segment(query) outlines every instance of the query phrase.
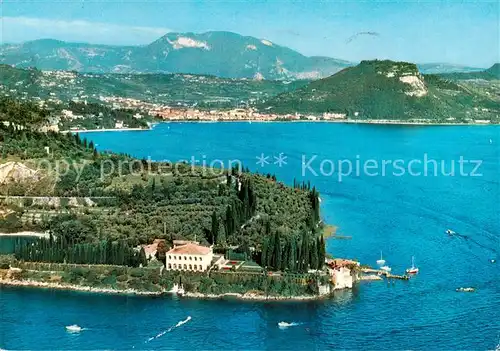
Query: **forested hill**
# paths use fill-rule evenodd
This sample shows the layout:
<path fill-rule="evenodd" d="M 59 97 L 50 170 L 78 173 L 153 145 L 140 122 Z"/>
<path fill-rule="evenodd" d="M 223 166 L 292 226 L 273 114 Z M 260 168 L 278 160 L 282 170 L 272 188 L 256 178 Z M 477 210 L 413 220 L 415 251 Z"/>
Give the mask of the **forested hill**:
<path fill-rule="evenodd" d="M 65 102 L 72 100 L 86 100 L 90 102 L 102 102 L 100 97 L 121 97 L 132 98 L 144 101 L 179 106 L 195 106 L 199 108 L 231 108 L 266 99 L 283 92 L 287 92 L 303 86 L 309 82 L 305 80 L 285 81 L 276 81 L 268 80 L 260 81 L 241 79 L 229 79 L 203 75 L 168 74 L 88 74 L 69 71 L 42 71 L 35 69 L 23 69 L 0 64 L 0 95 L 15 97 L 22 99 L 58 100 Z"/>
<path fill-rule="evenodd" d="M 271 268 L 304 272 L 324 262 L 324 244 L 321 231 L 318 192 L 308 184 L 296 184 L 292 187 L 286 186 L 270 175 L 265 176 L 243 171 L 203 169 L 186 164 L 150 163 L 145 160 L 136 160 L 126 155 L 101 153 L 89 142 L 78 135 L 38 132 L 38 124 L 50 114 L 32 104 L 0 103 L 0 146 L 2 158 L 0 166 L 13 170 L 0 183 L 0 195 L 9 195 L 10 201 L 1 201 L 0 231 L 49 230 L 56 238 L 58 243 L 64 243 L 64 252 L 54 256 L 35 256 L 36 259 L 61 261 L 81 249 L 91 256 L 80 255 L 77 263 L 85 263 L 85 257 L 95 257 L 91 252 L 97 252 L 110 242 L 123 248 L 149 243 L 156 239 L 165 239 L 169 246 L 176 239 L 198 240 L 205 244 L 213 244 L 223 252 L 231 245 L 238 247 L 242 255 Z M 93 259 L 92 263 L 106 263 L 127 264 L 126 262 L 100 262 Z"/>
<path fill-rule="evenodd" d="M 497 119 L 500 106 L 499 102 L 485 96 L 477 94 L 459 84 L 441 78 L 435 75 L 421 75 L 414 64 L 404 62 L 382 61 L 362 61 L 358 66 L 346 68 L 330 77 L 312 82 L 306 86 L 295 91 L 281 94 L 259 105 L 259 109 L 280 113 L 308 113 L 319 114 L 330 112 L 345 114 L 348 118 L 367 119 L 394 119 L 398 120 L 429 119 L 444 121 L 450 118 L 458 120 L 481 119 Z"/>

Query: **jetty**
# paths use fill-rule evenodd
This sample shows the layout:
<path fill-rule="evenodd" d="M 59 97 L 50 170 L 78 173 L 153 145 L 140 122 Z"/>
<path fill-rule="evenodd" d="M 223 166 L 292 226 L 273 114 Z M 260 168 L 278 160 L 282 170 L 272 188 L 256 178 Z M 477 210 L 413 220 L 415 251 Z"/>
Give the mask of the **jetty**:
<path fill-rule="evenodd" d="M 380 275 L 386 275 L 384 276 L 388 279 L 397 279 L 404 280 L 408 280 L 411 278 L 407 275 L 395 275 L 388 272 L 384 272 Z"/>
<path fill-rule="evenodd" d="M 409 280 L 411 276 L 404 274 L 406 275 L 399 275 L 391 274 L 391 273 L 384 270 L 379 269 L 367 268 L 363 268 L 360 270 L 364 273 L 376 273 L 377 275 L 387 277 L 385 278 L 390 279 Z"/>

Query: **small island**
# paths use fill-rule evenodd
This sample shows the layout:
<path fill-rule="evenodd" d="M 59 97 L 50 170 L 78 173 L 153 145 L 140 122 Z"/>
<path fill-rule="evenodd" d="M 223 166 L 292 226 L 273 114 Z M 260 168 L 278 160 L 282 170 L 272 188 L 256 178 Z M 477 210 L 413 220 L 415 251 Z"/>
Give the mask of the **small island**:
<path fill-rule="evenodd" d="M 2 255 L 0 262 L 0 284 L 110 293 L 159 294 L 180 293 L 186 296 L 208 298 L 230 296 L 251 299 L 310 299 L 329 295 L 333 290 L 352 287 L 360 271 L 358 262 L 326 258 L 324 232 L 332 231 L 321 222 L 319 194 L 311 184 L 296 182 L 291 187 L 281 183 L 271 174 L 262 175 L 253 173 L 241 165 L 228 169 L 205 168 L 182 163 L 174 164 L 135 159 L 127 155 L 99 152 L 96 147 L 78 134 L 41 131 L 51 113 L 36 105 L 9 100 L 0 102 L 2 157 L 0 168 L 0 232 L 13 233 L 24 231 L 47 233 L 44 237 L 30 238 L 20 237 L 14 242 L 12 255 Z"/>

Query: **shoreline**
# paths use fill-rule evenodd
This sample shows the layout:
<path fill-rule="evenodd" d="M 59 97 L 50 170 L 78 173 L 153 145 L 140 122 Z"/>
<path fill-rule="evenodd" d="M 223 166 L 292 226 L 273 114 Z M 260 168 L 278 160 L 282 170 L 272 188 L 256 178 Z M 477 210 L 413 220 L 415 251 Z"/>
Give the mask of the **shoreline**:
<path fill-rule="evenodd" d="M 399 125 L 422 126 L 499 126 L 500 124 L 492 123 L 475 123 L 473 122 L 469 123 L 447 122 L 442 123 L 429 121 L 423 122 L 415 122 L 400 120 L 254 120 L 250 119 L 232 120 L 192 120 L 189 119 L 185 120 L 162 120 L 158 123 L 250 123 L 248 124 L 255 123 L 326 123 L 349 124 L 364 124 L 387 125 Z"/>
<path fill-rule="evenodd" d="M 31 280 L 22 280 L 0 279 L 0 287 L 5 286 L 40 289 L 51 289 L 65 291 L 87 292 L 88 293 L 112 295 L 156 296 L 168 295 L 177 296 L 183 298 L 212 300 L 234 298 L 238 300 L 259 301 L 309 301 L 323 299 L 329 295 L 312 295 L 290 296 L 262 295 L 249 292 L 244 294 L 238 293 L 208 294 L 193 292 L 187 292 L 179 296 L 174 292 L 166 290 L 156 291 L 141 291 L 133 289 L 125 289 L 99 288 L 87 286 L 70 284 L 43 282 Z"/>
<path fill-rule="evenodd" d="M 71 133 L 80 133 L 99 132 L 113 132 L 140 131 L 148 131 L 154 129 L 152 128 L 108 128 L 104 129 L 86 129 L 66 130 L 59 132 L 64 134 Z"/>
<path fill-rule="evenodd" d="M 469 123 L 447 122 L 442 123 L 438 122 L 426 121 L 415 122 L 400 120 L 276 120 L 254 120 L 250 119 L 232 120 L 215 120 L 201 119 L 199 120 L 187 119 L 185 120 L 160 120 L 154 123 L 148 128 L 117 128 L 95 129 L 87 129 L 65 130 L 59 132 L 64 134 L 71 133 L 83 133 L 106 132 L 130 132 L 136 131 L 141 132 L 153 130 L 155 126 L 159 124 L 182 123 L 198 123 L 202 124 L 211 123 L 285 123 L 321 123 L 344 124 L 375 125 L 413 126 L 500 126 L 500 124 L 492 123 L 477 123 L 473 122 Z"/>
<path fill-rule="evenodd" d="M 241 293 L 232 293 L 214 294 L 210 294 L 196 293 L 186 292 L 181 296 L 186 298 L 203 299 L 212 300 L 230 298 L 234 298 L 238 300 L 267 301 L 305 301 L 318 300 L 323 298 L 326 296 L 316 295 L 310 295 L 288 296 L 266 295 L 262 295 L 249 292 L 243 294 Z"/>
<path fill-rule="evenodd" d="M 50 289 L 66 291 L 73 291 L 95 293 L 101 294 L 120 295 L 154 296 L 158 296 L 166 293 L 166 291 L 150 292 L 144 291 L 140 291 L 133 289 L 123 289 L 101 288 L 96 288 L 88 286 L 69 284 L 53 283 L 30 280 L 20 280 L 0 279 L 0 286 L 7 286 L 20 287 L 44 289 Z"/>

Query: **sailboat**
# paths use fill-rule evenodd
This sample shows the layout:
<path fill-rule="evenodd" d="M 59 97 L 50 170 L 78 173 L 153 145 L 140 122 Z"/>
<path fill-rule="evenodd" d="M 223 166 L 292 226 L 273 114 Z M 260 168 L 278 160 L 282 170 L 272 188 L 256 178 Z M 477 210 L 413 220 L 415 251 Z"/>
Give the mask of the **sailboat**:
<path fill-rule="evenodd" d="M 417 274 L 419 272 L 419 268 L 415 267 L 414 262 L 414 256 L 412 256 L 412 264 L 411 268 L 406 269 L 406 273 L 411 274 Z"/>
<path fill-rule="evenodd" d="M 380 259 L 375 262 L 379 265 L 384 265 L 386 261 L 383 259 L 382 254 L 382 250 L 380 253 Z"/>

